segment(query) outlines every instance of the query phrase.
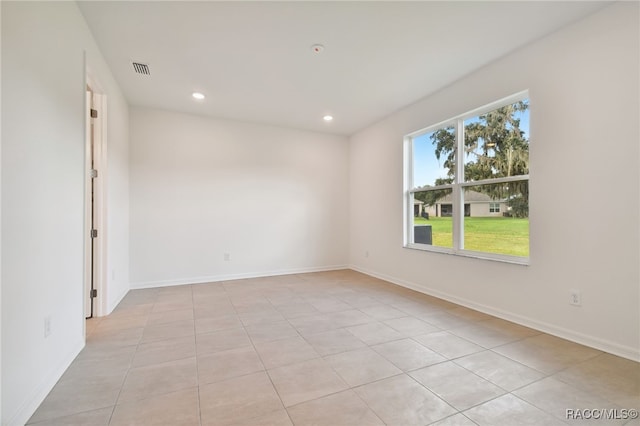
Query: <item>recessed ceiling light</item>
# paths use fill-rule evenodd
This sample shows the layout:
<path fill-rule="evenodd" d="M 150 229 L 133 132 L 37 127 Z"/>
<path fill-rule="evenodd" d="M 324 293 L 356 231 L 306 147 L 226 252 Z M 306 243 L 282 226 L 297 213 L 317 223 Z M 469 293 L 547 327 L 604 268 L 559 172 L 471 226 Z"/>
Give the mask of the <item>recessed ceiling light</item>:
<path fill-rule="evenodd" d="M 198 100 L 203 100 L 205 97 L 205 95 L 199 92 L 194 92 L 193 94 L 192 92 L 192 97 Z"/>
<path fill-rule="evenodd" d="M 329 122 L 333 120 L 333 116 L 329 115 L 325 115 L 323 118 L 324 121 Z"/>

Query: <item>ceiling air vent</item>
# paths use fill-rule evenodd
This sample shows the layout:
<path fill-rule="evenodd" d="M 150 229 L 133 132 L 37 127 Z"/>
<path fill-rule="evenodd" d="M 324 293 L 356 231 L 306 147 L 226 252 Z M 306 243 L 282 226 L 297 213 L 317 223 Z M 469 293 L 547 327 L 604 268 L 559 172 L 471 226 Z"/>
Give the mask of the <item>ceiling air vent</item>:
<path fill-rule="evenodd" d="M 145 64 L 136 62 L 133 62 L 133 67 L 136 73 L 146 75 L 150 75 L 149 65 Z"/>

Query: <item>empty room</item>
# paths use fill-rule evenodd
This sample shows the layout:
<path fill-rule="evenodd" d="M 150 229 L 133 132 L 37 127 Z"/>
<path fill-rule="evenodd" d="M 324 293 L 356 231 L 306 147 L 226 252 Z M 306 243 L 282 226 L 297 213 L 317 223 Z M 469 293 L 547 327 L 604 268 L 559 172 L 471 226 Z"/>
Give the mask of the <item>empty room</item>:
<path fill-rule="evenodd" d="M 4 426 L 211 425 L 555 425 L 602 424 L 640 426 L 640 3 L 633 1 L 284 1 L 1 1 L 0 424 Z"/>

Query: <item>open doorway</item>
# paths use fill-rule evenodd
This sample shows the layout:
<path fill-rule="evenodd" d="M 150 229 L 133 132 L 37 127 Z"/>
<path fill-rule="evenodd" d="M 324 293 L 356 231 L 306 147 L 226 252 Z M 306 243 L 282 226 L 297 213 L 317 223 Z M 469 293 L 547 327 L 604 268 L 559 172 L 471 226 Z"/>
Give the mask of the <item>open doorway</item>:
<path fill-rule="evenodd" d="M 104 178 L 105 172 L 104 149 L 104 127 L 106 111 L 105 97 L 96 91 L 96 84 L 89 79 L 86 88 L 86 108 L 85 175 L 85 265 L 84 288 L 83 293 L 85 318 L 89 319 L 104 314 L 100 303 L 104 297 L 104 281 L 103 277 L 105 245 L 104 230 Z"/>

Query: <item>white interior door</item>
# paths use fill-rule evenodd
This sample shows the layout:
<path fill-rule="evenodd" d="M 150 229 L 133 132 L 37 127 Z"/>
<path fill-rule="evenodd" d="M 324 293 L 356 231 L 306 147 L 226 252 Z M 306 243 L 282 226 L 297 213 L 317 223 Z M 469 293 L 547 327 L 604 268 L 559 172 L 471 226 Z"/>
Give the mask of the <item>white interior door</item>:
<path fill-rule="evenodd" d="M 91 116 L 91 111 L 93 107 L 93 94 L 90 88 L 87 86 L 86 99 L 86 121 L 85 174 L 85 252 L 84 301 L 85 318 L 93 318 L 94 262 L 94 238 L 92 238 L 92 234 L 94 227 L 94 184 L 92 176 L 92 172 L 94 165 L 94 129 L 93 120 Z"/>

